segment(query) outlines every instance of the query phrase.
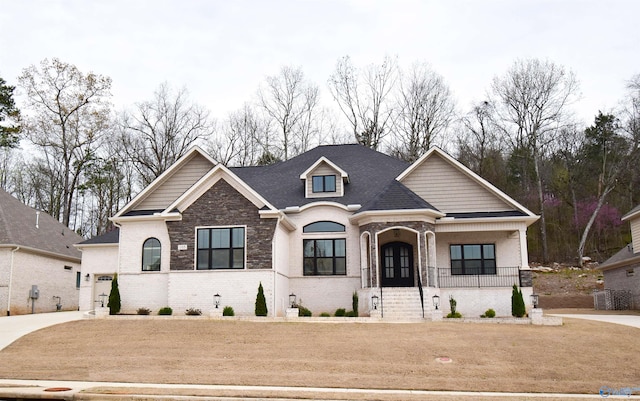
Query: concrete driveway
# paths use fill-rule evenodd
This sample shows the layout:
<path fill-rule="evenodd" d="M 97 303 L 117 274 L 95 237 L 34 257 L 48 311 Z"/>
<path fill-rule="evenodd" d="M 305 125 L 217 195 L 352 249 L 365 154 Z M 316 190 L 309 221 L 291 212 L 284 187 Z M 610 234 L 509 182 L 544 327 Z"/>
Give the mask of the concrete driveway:
<path fill-rule="evenodd" d="M 613 314 L 609 315 L 601 314 L 551 314 L 548 316 L 557 316 L 569 318 L 573 318 L 589 320 L 611 323 L 624 325 L 633 327 L 640 328 L 640 315 L 623 315 Z"/>
<path fill-rule="evenodd" d="M 6 316 L 0 317 L 0 351 L 22 336 L 36 330 L 46 327 L 71 321 L 82 319 L 85 312 L 75 311 L 63 312 L 43 313 L 12 316 Z"/>

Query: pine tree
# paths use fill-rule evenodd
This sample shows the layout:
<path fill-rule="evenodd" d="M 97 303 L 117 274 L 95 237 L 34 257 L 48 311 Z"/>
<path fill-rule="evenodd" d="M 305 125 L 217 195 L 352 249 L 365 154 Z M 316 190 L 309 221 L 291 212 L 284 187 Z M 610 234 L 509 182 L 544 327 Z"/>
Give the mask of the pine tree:
<path fill-rule="evenodd" d="M 115 315 L 119 313 L 121 308 L 121 300 L 119 291 L 117 277 L 117 273 L 112 281 L 111 290 L 109 296 L 108 306 L 110 309 L 109 315 Z"/>
<path fill-rule="evenodd" d="M 258 316 L 267 316 L 268 312 L 262 284 L 260 282 L 258 290 L 258 292 L 255 304 L 255 315 Z"/>
<path fill-rule="evenodd" d="M 512 304 L 512 316 L 517 317 L 522 317 L 526 314 L 526 310 L 522 293 L 515 284 L 513 286 L 511 302 Z"/>

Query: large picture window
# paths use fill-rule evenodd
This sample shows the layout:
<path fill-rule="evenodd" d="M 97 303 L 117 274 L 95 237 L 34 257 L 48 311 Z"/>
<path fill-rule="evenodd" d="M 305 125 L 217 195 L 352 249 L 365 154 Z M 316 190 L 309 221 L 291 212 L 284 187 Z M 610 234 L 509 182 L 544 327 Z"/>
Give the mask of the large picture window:
<path fill-rule="evenodd" d="M 197 260 L 196 265 L 198 270 L 219 269 L 243 269 L 245 256 L 245 229 L 242 227 L 233 227 L 231 228 L 205 228 L 197 230 Z"/>
<path fill-rule="evenodd" d="M 346 239 L 303 239 L 304 257 L 304 276 L 323 275 L 346 275 Z"/>
<path fill-rule="evenodd" d="M 156 238 L 149 238 L 143 243 L 142 266 L 142 271 L 160 271 L 161 255 L 161 245 L 160 241 Z"/>
<path fill-rule="evenodd" d="M 314 193 L 325 192 L 336 192 L 336 179 L 335 175 L 325 175 L 321 176 L 312 176 L 312 190 Z"/>
<path fill-rule="evenodd" d="M 487 275 L 496 274 L 495 244 L 465 244 L 463 245 L 450 245 L 451 275 Z"/>

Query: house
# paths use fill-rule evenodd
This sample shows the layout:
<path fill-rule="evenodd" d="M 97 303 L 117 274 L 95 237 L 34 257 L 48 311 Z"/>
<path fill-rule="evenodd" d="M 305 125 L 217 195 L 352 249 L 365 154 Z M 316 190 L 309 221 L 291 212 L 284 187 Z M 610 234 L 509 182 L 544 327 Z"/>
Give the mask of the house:
<path fill-rule="evenodd" d="M 640 309 L 640 204 L 622 217 L 622 221 L 627 221 L 630 223 L 632 242 L 615 254 L 601 265 L 597 268 L 603 271 L 605 290 L 596 294 L 595 299 L 595 305 L 597 309 L 611 309 L 615 310 L 624 309 Z"/>
<path fill-rule="evenodd" d="M 27 206 L 0 188 L 0 308 L 8 315 L 15 315 L 63 310 L 77 310 L 79 305 L 78 301 L 80 277 L 81 253 L 72 245 L 82 240 L 77 234 L 51 216 Z"/>
<path fill-rule="evenodd" d="M 384 318 L 421 318 L 430 315 L 438 296 L 443 310 L 449 309 L 449 296 L 456 298 L 459 312 L 476 317 L 491 307 L 500 315 L 511 315 L 511 285 L 521 285 L 525 300 L 532 291 L 531 272 L 528 266 L 526 230 L 538 217 L 436 146 L 412 165 L 360 145 L 322 145 L 284 162 L 259 167 L 227 168 L 195 146 L 111 218 L 119 231 L 78 244 L 83 253 L 83 273 L 87 278 L 80 290 L 81 309 L 90 310 L 108 290 L 105 284 L 117 272 L 123 312 L 133 312 L 142 307 L 155 310 L 168 305 L 180 314 L 188 308 L 213 309 L 214 293 L 220 296 L 220 307 L 233 306 L 236 315 L 253 315 L 258 286 L 262 283 L 270 316 L 284 316 L 292 293 L 297 302 L 317 314 L 343 308 L 351 310 L 353 292 L 358 294 L 360 316 L 368 315 L 373 308 L 380 311 Z"/>

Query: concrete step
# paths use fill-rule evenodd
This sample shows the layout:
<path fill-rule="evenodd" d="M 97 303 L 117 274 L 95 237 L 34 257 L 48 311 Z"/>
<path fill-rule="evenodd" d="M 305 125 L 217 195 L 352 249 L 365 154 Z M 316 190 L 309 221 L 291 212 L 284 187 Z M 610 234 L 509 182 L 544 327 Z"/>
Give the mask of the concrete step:
<path fill-rule="evenodd" d="M 422 309 L 419 292 L 418 288 L 410 287 L 405 288 L 384 288 L 382 292 L 381 308 L 383 314 L 383 318 L 393 320 L 407 320 L 422 319 Z M 425 312 L 427 307 L 425 303 Z"/>

